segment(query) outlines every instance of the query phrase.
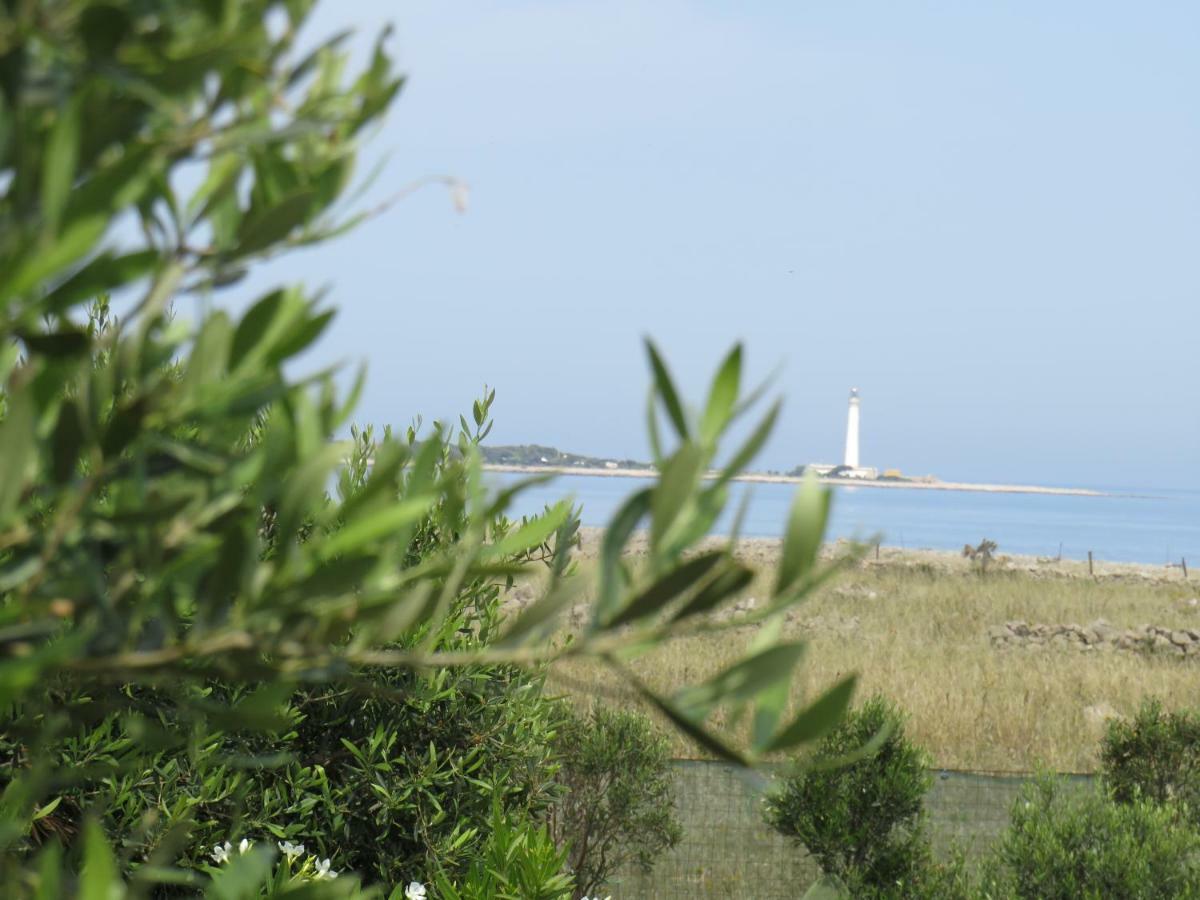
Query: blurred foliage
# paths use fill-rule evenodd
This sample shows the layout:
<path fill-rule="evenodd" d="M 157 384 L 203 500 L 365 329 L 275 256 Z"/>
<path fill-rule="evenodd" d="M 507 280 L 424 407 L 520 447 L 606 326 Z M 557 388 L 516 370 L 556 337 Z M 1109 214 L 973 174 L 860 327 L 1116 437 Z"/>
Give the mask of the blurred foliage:
<path fill-rule="evenodd" d="M 567 848 L 567 864 L 575 879 L 575 898 L 598 895 L 614 873 L 633 865 L 648 873 L 661 855 L 675 846 L 683 835 L 677 814 L 668 743 L 644 714 L 595 705 L 587 715 L 573 714 L 561 728 L 555 748 L 561 760 L 557 780 L 564 790 L 550 812 L 551 831 L 559 845 Z"/>
<path fill-rule="evenodd" d="M 272 847 L 241 858 L 209 883 L 200 879 L 188 832 L 210 837 L 239 818 L 268 829 L 330 828 L 304 838 L 352 856 L 367 876 L 395 877 L 364 844 L 385 833 L 400 865 L 436 845 L 439 860 L 487 834 L 469 834 L 486 798 L 535 806 L 542 781 L 516 772 L 552 719 L 519 692 L 536 692 L 536 666 L 572 654 L 601 659 L 709 752 L 744 763 L 821 738 L 841 716 L 854 686 L 849 677 L 800 710 L 784 715 L 803 642 L 778 640 L 786 611 L 837 568 L 816 565 L 830 497 L 811 482 L 797 494 L 771 595 L 741 624 L 765 625 L 740 662 L 706 681 L 662 697 L 632 675 L 627 663 L 674 635 L 733 628 L 712 616 L 754 577 L 727 546 L 696 551 L 727 505 L 729 484 L 768 440 L 779 406 L 749 428 L 745 442 L 719 457 L 731 428 L 758 396 L 743 394 L 741 348 L 726 357 L 699 412 L 686 408 L 657 350 L 646 344 L 653 382 L 647 421 L 659 479 L 629 497 L 605 533 L 591 622 L 570 644 L 546 641 L 583 589 L 569 562 L 578 520 L 565 502 L 520 523 L 504 515 L 527 482 L 495 490 L 483 477 L 477 445 L 490 428 L 490 391 L 455 428 L 440 423 L 342 441 L 363 378 L 343 394 L 330 370 L 294 377 L 295 360 L 326 331 L 334 312 L 301 285 L 272 287 L 234 316 L 215 300 L 260 260 L 336 236 L 363 218 L 351 187 L 359 142 L 389 107 L 400 86 L 381 38 L 360 71 L 352 73 L 344 34 L 315 43 L 302 34 L 312 0 L 10 0 L 0 4 L 0 384 L 0 718 L 6 782 L 0 801 L 1 875 L 9 896 L 109 896 L 117 879 L 136 897 L 173 884 L 227 898 L 273 892 Z M 535 567 L 545 569 L 540 599 L 509 621 L 499 617 L 499 592 Z M 718 707 L 753 724 L 750 746 L 737 746 L 705 723 Z M 646 563 L 633 568 L 623 553 L 637 528 L 650 532 Z M 303 885 L 304 897 L 350 890 L 350 877 Z M 86 825 L 90 808 L 108 825 L 112 851 Z M 336 796 L 369 785 L 373 798 Z M 194 323 L 178 312 L 196 297 Z M 452 333 L 423 336 L 454 346 Z"/>

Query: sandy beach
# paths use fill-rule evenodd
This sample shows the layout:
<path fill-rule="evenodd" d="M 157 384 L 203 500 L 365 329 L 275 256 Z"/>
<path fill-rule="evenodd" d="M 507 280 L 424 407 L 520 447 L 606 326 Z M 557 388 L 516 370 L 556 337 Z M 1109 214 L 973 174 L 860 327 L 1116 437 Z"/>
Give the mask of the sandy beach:
<path fill-rule="evenodd" d="M 907 481 L 856 480 L 840 478 L 819 478 L 819 482 L 826 485 L 887 489 L 960 491 L 972 492 L 1088 496 L 1113 496 L 1104 492 L 1089 489 L 1025 485 L 971 483 L 936 481 L 927 482 Z M 602 468 L 488 464 L 482 467 L 487 471 L 528 474 L 544 474 L 636 478 L 656 478 L 657 472 L 651 469 Z M 732 480 L 756 483 L 799 483 L 804 479 L 794 476 L 759 473 L 745 473 Z M 716 477 L 715 472 L 705 477 Z"/>

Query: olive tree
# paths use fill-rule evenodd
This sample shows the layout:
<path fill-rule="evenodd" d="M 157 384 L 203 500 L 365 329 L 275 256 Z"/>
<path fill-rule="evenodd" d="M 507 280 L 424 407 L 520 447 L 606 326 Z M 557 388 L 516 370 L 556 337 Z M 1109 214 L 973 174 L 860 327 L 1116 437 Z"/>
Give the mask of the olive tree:
<path fill-rule="evenodd" d="M 336 311 L 302 284 L 267 289 L 237 316 L 215 301 L 260 261 L 335 237 L 359 222 L 354 164 L 365 132 L 389 109 L 402 83 L 381 39 L 360 71 L 352 72 L 341 34 L 310 47 L 299 40 L 313 0 L 6 0 L 0 7 L 0 685 L 5 740 L 19 751 L 0 801 L 1 876 L 12 895 L 144 895 L 166 881 L 221 896 L 283 895 L 266 845 L 252 850 L 214 880 L 177 865 L 189 825 L 182 819 L 149 858 L 113 857 L 98 826 L 83 820 L 82 858 L 60 859 L 55 840 L 38 853 L 37 827 L 89 771 L 47 752 L 59 738 L 110 715 L 150 745 L 183 740 L 182 755 L 218 728 L 284 727 L 273 713 L 297 688 L 325 684 L 379 695 L 363 674 L 378 669 L 427 673 L 483 665 L 537 666 L 565 656 L 590 656 L 610 667 L 708 752 L 743 763 L 817 739 L 835 723 L 851 697 L 852 677 L 785 717 L 801 643 L 775 640 L 784 613 L 832 570 L 816 563 L 830 498 L 812 482 L 796 496 L 771 594 L 742 624 L 765 623 L 764 635 L 729 669 L 667 697 L 639 681 L 629 662 L 671 637 L 732 626 L 712 615 L 755 575 L 725 547 L 696 550 L 727 505 L 729 484 L 765 443 L 780 409 L 772 405 L 740 446 L 728 447 L 729 428 L 753 403 L 743 390 L 741 348 L 725 357 L 699 410 L 685 405 L 658 351 L 646 344 L 652 383 L 648 423 L 659 478 L 623 503 L 604 535 L 590 620 L 577 639 L 565 645 L 545 640 L 584 588 L 568 565 L 574 519 L 566 503 L 521 523 L 504 517 L 524 483 L 497 491 L 486 484 L 475 443 L 483 436 L 487 397 L 461 425 L 377 440 L 355 491 L 329 493 L 353 453 L 343 440 L 363 377 L 342 392 L 331 370 L 292 374 L 294 359 L 320 339 Z M 550 569 L 541 596 L 516 618 L 489 624 L 485 640 L 457 639 L 480 628 L 462 601 L 478 585 L 501 585 L 542 563 Z M 752 716 L 752 738 L 739 745 L 706 723 L 718 707 Z M 178 715 L 168 728 L 146 713 L 149 693 L 167 695 Z M 111 295 L 120 314 L 100 328 L 86 320 L 93 301 Z M 636 530 L 649 530 L 649 556 L 634 568 L 623 553 Z M 356 889 L 349 878 L 306 886 L 342 895 Z M 450 540 L 423 540 L 445 522 L 457 522 Z"/>

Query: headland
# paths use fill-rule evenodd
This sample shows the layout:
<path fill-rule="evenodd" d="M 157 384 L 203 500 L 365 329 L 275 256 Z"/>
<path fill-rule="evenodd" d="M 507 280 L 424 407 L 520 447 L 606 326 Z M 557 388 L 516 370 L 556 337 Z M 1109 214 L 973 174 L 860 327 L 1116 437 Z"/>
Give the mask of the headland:
<path fill-rule="evenodd" d="M 1084 488 L 940 481 L 935 479 L 906 480 L 850 478 L 822 476 L 817 479 L 819 483 L 833 486 L 890 489 L 959 491 L 994 493 L 1060 495 L 1101 497 L 1114 495 L 1101 491 Z M 640 467 L 537 464 L 517 464 L 487 463 L 483 468 L 488 471 L 513 473 L 636 478 L 656 478 L 658 471 L 649 467 Z M 736 476 L 733 480 L 743 482 L 797 484 L 804 480 L 803 476 L 784 474 L 749 472 Z M 707 477 L 715 478 L 718 472 L 709 472 Z"/>

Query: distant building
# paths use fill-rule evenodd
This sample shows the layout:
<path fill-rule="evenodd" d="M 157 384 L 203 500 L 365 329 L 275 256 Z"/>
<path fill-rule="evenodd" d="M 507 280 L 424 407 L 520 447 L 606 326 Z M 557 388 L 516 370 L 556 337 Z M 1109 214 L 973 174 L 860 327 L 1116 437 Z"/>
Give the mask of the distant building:
<path fill-rule="evenodd" d="M 619 464 L 611 460 L 604 463 L 604 467 L 607 469 L 617 469 Z"/>
<path fill-rule="evenodd" d="M 851 479 L 874 480 L 878 478 L 878 468 L 866 467 L 860 465 L 860 394 L 856 387 L 850 391 L 843 463 L 839 465 L 819 464 L 810 464 L 804 467 L 805 471 L 811 471 L 820 476 L 838 477 Z"/>
<path fill-rule="evenodd" d="M 859 443 L 860 408 L 860 399 L 858 390 L 855 386 L 850 393 L 844 457 L 843 465 L 850 470 L 857 470 L 860 464 Z"/>

